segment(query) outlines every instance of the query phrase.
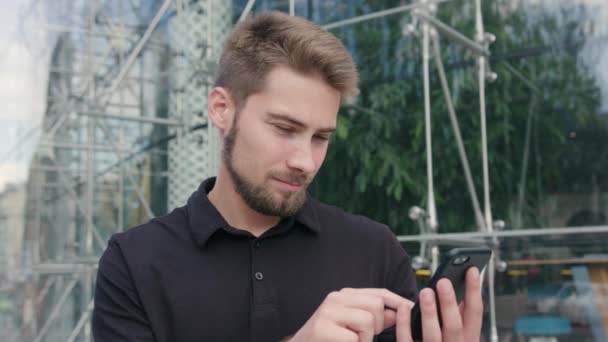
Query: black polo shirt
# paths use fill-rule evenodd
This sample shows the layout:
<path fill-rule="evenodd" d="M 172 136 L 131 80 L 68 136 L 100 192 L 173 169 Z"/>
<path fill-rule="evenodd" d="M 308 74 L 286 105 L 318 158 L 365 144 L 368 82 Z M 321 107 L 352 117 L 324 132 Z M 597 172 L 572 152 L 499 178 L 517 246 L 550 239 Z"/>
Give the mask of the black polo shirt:
<path fill-rule="evenodd" d="M 409 258 L 392 233 L 387 227 L 361 216 L 352 215 L 308 197 L 304 207 L 293 217 L 286 218 L 257 238 L 248 232 L 230 227 L 206 196 L 216 182 L 213 178 L 205 181 L 184 206 L 142 225 L 112 236 L 99 264 L 95 295 L 95 308 L 93 314 L 93 334 L 96 342 L 117 341 L 277 341 L 296 332 L 309 319 L 328 293 L 345 287 L 362 288 L 385 288 L 412 300 L 416 294 L 415 280 Z M 384 331 L 378 340 L 394 340 L 394 331 Z"/>

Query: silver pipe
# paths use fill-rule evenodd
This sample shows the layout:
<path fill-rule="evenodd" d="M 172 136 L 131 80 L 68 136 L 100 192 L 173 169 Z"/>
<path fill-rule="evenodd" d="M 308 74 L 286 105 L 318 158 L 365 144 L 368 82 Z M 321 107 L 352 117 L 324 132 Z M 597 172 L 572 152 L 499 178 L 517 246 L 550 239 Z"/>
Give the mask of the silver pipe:
<path fill-rule="evenodd" d="M 148 117 L 125 115 L 113 114 L 100 112 L 88 111 L 78 112 L 79 115 L 93 117 L 111 119 L 116 119 L 120 120 L 137 122 L 157 124 L 165 125 L 170 126 L 180 126 L 181 124 L 179 121 L 175 120 L 159 118 L 152 117 Z"/>
<path fill-rule="evenodd" d="M 82 314 L 79 320 L 66 341 L 67 342 L 74 342 L 80 331 L 85 324 L 88 320 L 91 313 L 94 307 L 94 300 L 91 300 L 86 307 L 86 309 Z"/>
<path fill-rule="evenodd" d="M 536 96 L 533 92 L 531 96 L 526 123 L 526 127 L 521 169 L 520 174 L 520 180 L 518 188 L 518 193 L 515 222 L 514 227 L 518 229 L 522 227 L 522 214 L 524 206 L 525 197 L 526 177 L 528 166 L 530 150 L 530 144 L 532 129 L 532 125 L 534 125 L 535 111 Z"/>
<path fill-rule="evenodd" d="M 132 65 L 135 61 L 141 51 L 153 32 L 163 16 L 167 11 L 171 4 L 171 0 L 165 0 L 155 16 L 151 21 L 146 30 L 131 53 L 128 57 L 124 65 L 112 83 L 110 87 L 104 94 L 109 96 L 116 90 L 122 81 L 129 71 Z"/>
<path fill-rule="evenodd" d="M 495 238 L 499 239 L 506 238 L 516 238 L 536 236 L 566 235 L 587 234 L 608 234 L 608 225 L 602 226 L 559 227 L 537 228 L 502 231 L 496 231 L 488 232 L 486 231 L 478 232 L 446 233 L 438 234 L 410 235 L 405 235 L 397 236 L 398 240 L 402 242 L 409 242 L 432 241 L 446 239 L 477 239 L 481 238 L 490 239 Z"/>
<path fill-rule="evenodd" d="M 137 183 L 133 177 L 132 173 L 127 169 L 126 175 L 134 190 L 149 219 L 153 219 L 155 216 L 146 200 L 141 192 Z M 102 120 L 101 122 L 98 122 L 100 128 L 102 128 L 102 131 L 108 140 L 115 153 L 120 156 L 120 152 L 115 142 L 111 139 L 111 135 L 109 134 L 107 126 Z"/>
<path fill-rule="evenodd" d="M 83 335 L 84 342 L 88 342 L 92 340 L 91 321 L 88 319 L 83 319 L 85 315 L 84 314 L 89 312 L 92 310 L 93 302 L 93 284 L 93 270 L 91 267 L 87 267 L 86 271 L 83 274 L 83 284 L 84 290 L 81 296 L 86 303 L 86 300 L 90 300 L 90 302 L 87 306 L 83 305 L 83 314 L 81 318 L 75 328 L 79 328 L 77 329 L 80 330 L 79 325 L 83 324 L 84 328 Z M 77 336 L 78 331 L 76 331 Z"/>
<path fill-rule="evenodd" d="M 88 150 L 90 147 L 94 151 L 111 152 L 114 150 L 110 147 L 101 145 L 93 145 L 89 146 L 81 144 L 70 143 L 52 142 L 40 142 L 37 146 L 44 147 L 63 149 L 84 150 Z M 122 151 L 125 152 L 124 148 Z"/>
<path fill-rule="evenodd" d="M 437 239 L 432 241 L 439 245 L 444 245 L 461 247 L 468 246 L 475 247 L 484 246 L 488 246 L 488 242 L 482 239 Z M 421 241 L 421 244 L 426 242 L 428 241 Z"/>
<path fill-rule="evenodd" d="M 35 307 L 37 308 L 39 307 L 46 296 L 51 287 L 55 282 L 57 278 L 53 276 L 49 276 L 45 282 L 35 301 Z"/>
<path fill-rule="evenodd" d="M 32 270 L 39 274 L 60 275 L 78 274 L 82 274 L 86 272 L 88 268 L 92 267 L 96 269 L 97 265 L 88 265 L 81 263 L 40 263 L 32 266 Z"/>
<path fill-rule="evenodd" d="M 430 24 L 447 37 L 457 43 L 459 43 L 464 46 L 471 50 L 477 54 L 483 56 L 489 56 L 490 52 L 484 47 L 478 43 L 472 40 L 465 36 L 461 33 L 455 30 L 446 24 L 422 11 L 416 10 L 414 13 L 414 15 L 420 18 L 425 22 Z"/>
<path fill-rule="evenodd" d="M 52 311 L 44 325 L 34 340 L 34 342 L 40 342 L 49 329 L 51 325 L 55 320 L 60 312 L 61 309 L 64 303 L 67 299 L 70 293 L 76 284 L 78 279 L 73 279 L 64 290 L 55 306 L 54 306 Z"/>
<path fill-rule="evenodd" d="M 515 76 L 519 79 L 527 86 L 536 93 L 540 93 L 540 89 L 531 81 L 523 75 L 508 62 L 504 61 L 503 63 L 506 68 Z"/>
<path fill-rule="evenodd" d="M 94 225 L 92 221 L 92 217 L 88 213 L 86 209 L 82 207 L 77 195 L 65 179 L 62 171 L 58 171 L 58 178 L 60 182 L 61 182 L 74 202 L 77 208 L 85 218 L 91 224 L 93 228 L 94 236 L 99 245 L 103 248 L 105 247 L 105 243 L 101 237 L 97 229 Z M 54 166 L 59 167 L 54 159 L 50 158 L 49 160 Z"/>
<path fill-rule="evenodd" d="M 487 139 L 486 115 L 485 92 L 486 66 L 488 53 L 486 54 L 480 54 L 478 57 L 478 75 L 479 87 L 482 152 L 482 160 L 484 192 L 484 202 L 485 228 L 487 232 L 493 233 L 493 221 L 491 209 L 488 160 Z M 490 342 L 498 342 L 498 338 L 496 318 L 495 291 L 495 252 L 491 257 L 487 268 L 488 290 L 490 318 Z M 484 50 L 487 50 L 487 44 L 484 43 L 485 35 L 481 7 L 481 0 L 475 0 L 475 22 L 477 39 L 480 44 L 484 44 Z M 498 244 L 497 238 L 493 236 L 493 241 Z"/>
<path fill-rule="evenodd" d="M 80 27 L 70 27 L 62 25 L 56 24 L 45 24 L 42 29 L 51 32 L 66 33 L 70 33 L 74 32 L 98 37 L 126 39 L 133 42 L 133 33 L 120 33 L 115 30 L 110 32 L 92 31 L 88 29 Z M 151 43 L 159 46 L 163 46 L 163 42 L 158 39 L 150 39 L 149 45 Z"/>
<path fill-rule="evenodd" d="M 328 24 L 322 26 L 324 29 L 329 30 L 370 20 L 386 16 L 400 13 L 409 11 L 422 6 L 417 3 L 413 4 L 399 6 L 389 9 L 375 12 L 343 20 L 341 20 Z M 454 0 L 439 0 L 434 3 L 440 3 L 444 2 L 453 1 Z"/>
<path fill-rule="evenodd" d="M 295 14 L 295 1 L 293 0 L 289 0 L 289 12 L 290 16 L 294 16 Z"/>
<path fill-rule="evenodd" d="M 429 25 L 423 22 L 422 27 L 423 32 L 422 43 L 423 47 L 422 51 L 423 67 L 424 108 L 425 120 L 426 155 L 427 159 L 427 177 L 428 199 L 427 205 L 429 225 L 432 232 L 435 232 L 438 225 L 437 220 L 436 207 L 434 193 L 433 173 L 432 154 L 431 116 L 430 99 L 429 60 L 430 56 L 429 51 L 430 38 Z"/>
<path fill-rule="evenodd" d="M 119 170 L 119 187 L 118 191 L 119 197 L 117 205 L 118 205 L 118 231 L 120 232 L 124 230 L 124 189 L 125 189 L 124 185 L 125 167 L 124 163 L 120 163 Z M 125 137 L 123 126 L 120 129 L 120 134 L 119 138 L 121 149 L 124 145 Z M 123 158 L 121 154 L 119 154 L 119 161 Z"/>
<path fill-rule="evenodd" d="M 473 208 L 478 229 L 483 229 L 484 225 L 484 220 L 481 211 L 475 187 L 470 169 L 468 158 L 464 146 L 455 110 L 452 101 L 452 97 L 447 82 L 447 80 L 441 58 L 439 37 L 433 35 L 432 39 L 433 43 L 435 64 L 438 72 L 441 85 L 448 110 L 450 120 L 457 144 L 459 155 L 461 162 Z"/>
<path fill-rule="evenodd" d="M 255 0 L 248 0 L 248 1 L 239 18 L 238 22 L 240 22 L 244 20 L 248 15 L 252 8 L 255 2 Z"/>

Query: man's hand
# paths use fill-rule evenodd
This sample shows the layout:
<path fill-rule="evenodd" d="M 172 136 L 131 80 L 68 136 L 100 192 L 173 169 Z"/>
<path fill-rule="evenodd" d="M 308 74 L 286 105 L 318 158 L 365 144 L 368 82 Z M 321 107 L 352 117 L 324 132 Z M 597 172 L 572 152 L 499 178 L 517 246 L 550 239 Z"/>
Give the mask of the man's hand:
<path fill-rule="evenodd" d="M 288 341 L 292 342 L 331 341 L 342 341 L 365 342 L 372 341 L 374 336 L 396 323 L 396 312 L 399 307 L 412 307 L 412 302 L 385 289 L 356 289 L 346 288 L 339 291 L 330 293 L 303 327 Z"/>
<path fill-rule="evenodd" d="M 442 279 L 437 284 L 437 289 L 442 319 L 442 328 L 439 324 L 435 296 L 432 289 L 425 289 L 421 291 L 420 296 L 423 338 L 424 342 L 467 342 L 480 340 L 483 310 L 479 272 L 477 268 L 471 268 L 466 275 L 466 283 L 465 298 L 461 306 L 457 304 L 452 284 L 448 279 Z M 413 341 L 410 328 L 410 313 L 412 305 L 405 303 L 398 308 L 396 325 L 397 342 L 409 342 Z"/>
<path fill-rule="evenodd" d="M 308 321 L 289 341 L 293 342 L 326 341 L 339 341 L 368 342 L 385 329 L 396 324 L 396 342 L 413 342 L 410 327 L 410 313 L 414 303 L 385 289 L 354 289 L 346 288 L 339 291 L 330 293 Z M 456 297 L 451 282 L 446 279 L 439 280 L 437 287 L 444 326 L 440 327 L 433 289 L 424 289 L 420 294 L 422 325 L 424 341 L 435 342 L 463 342 L 480 341 L 483 307 L 479 274 L 478 268 L 472 268 L 466 274 L 466 290 L 464 302 L 459 306 L 456 301 Z"/>

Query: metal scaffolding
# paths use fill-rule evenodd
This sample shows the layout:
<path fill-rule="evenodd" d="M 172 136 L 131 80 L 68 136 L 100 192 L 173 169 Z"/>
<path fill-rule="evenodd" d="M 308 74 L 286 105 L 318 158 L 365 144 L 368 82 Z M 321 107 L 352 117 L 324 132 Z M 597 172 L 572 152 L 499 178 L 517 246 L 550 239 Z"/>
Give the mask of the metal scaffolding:
<path fill-rule="evenodd" d="M 41 137 L 29 175 L 25 241 L 26 265 L 21 334 L 25 341 L 91 341 L 90 317 L 93 307 L 93 292 L 97 261 L 110 235 L 137 224 L 173 207 L 181 206 L 203 178 L 214 175 L 219 162 L 219 140 L 217 132 L 207 122 L 206 101 L 223 41 L 232 24 L 232 1 L 212 0 L 160 0 L 136 6 L 132 1 L 82 0 L 47 10 L 66 12 L 70 18 L 81 18 L 70 23 L 46 23 L 46 30 L 56 35 L 50 69 L 47 110 L 41 127 Z M 425 209 L 410 210 L 410 216 L 420 224 L 421 236 L 400 236 L 399 241 L 420 241 L 422 261 L 437 265 L 439 244 L 486 244 L 498 251 L 498 238 L 555 233 L 547 230 L 493 231 L 496 224 L 491 211 L 486 133 L 485 83 L 496 78 L 488 63 L 493 36 L 484 31 L 480 0 L 475 0 L 475 38 L 469 38 L 436 18 L 437 7 L 450 0 L 420 0 L 415 3 L 326 24 L 324 28 L 330 30 L 391 15 L 402 15 L 413 20 L 412 28 L 421 37 L 423 70 L 424 112 L 426 126 L 428 202 Z M 475 217 L 478 233 L 439 234 L 433 180 L 433 154 L 431 136 L 430 63 L 433 58 L 438 73 Z M 478 198 L 442 61 L 439 44 L 441 37 L 464 47 L 477 56 L 483 171 L 483 207 Z M 487 269 L 491 312 L 491 341 L 497 341 L 493 285 L 495 265 L 502 262 L 497 254 Z M 589 227 L 585 230 L 559 230 L 559 234 L 608 232 L 607 227 Z M 514 69 L 512 74 L 534 90 L 535 85 Z M 246 18 L 256 1 L 248 0 L 240 17 Z M 295 2 L 289 0 L 289 13 L 295 16 Z M 43 0 L 32 5 L 43 6 Z"/>
<path fill-rule="evenodd" d="M 91 341 L 90 317 L 93 307 L 93 288 L 97 261 L 110 235 L 148 219 L 183 201 L 202 178 L 212 174 L 217 166 L 217 134 L 206 126 L 206 97 L 224 36 L 229 32 L 232 20 L 230 2 L 211 0 L 194 2 L 169 0 L 139 3 L 105 0 L 90 0 L 52 6 L 41 1 L 33 4 L 47 11 L 47 16 L 62 18 L 60 23 L 51 22 L 44 26 L 55 38 L 51 61 L 46 113 L 40 127 L 40 140 L 30 169 L 27 205 L 28 216 L 25 230 L 26 268 L 21 334 L 22 340 L 45 341 Z M 152 182 L 160 183 L 160 193 L 152 191 Z"/>

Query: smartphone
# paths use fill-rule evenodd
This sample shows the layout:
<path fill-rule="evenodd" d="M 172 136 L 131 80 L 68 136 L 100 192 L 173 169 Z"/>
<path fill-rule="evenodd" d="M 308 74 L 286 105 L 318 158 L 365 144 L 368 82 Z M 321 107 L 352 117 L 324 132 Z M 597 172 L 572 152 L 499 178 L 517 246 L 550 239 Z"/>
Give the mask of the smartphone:
<path fill-rule="evenodd" d="M 465 288 L 465 275 L 467 270 L 472 267 L 477 267 L 481 273 L 488 262 L 492 254 L 492 249 L 481 247 L 479 248 L 456 248 L 449 251 L 440 265 L 429 281 L 426 287 L 430 287 L 436 291 L 436 285 L 439 280 L 443 278 L 447 278 L 452 282 L 459 305 L 464 298 Z M 422 325 L 420 308 L 417 300 L 411 312 L 411 331 L 413 340 L 418 341 L 422 340 Z M 442 321 L 438 298 L 436 296 L 437 308 L 439 315 L 439 320 L 440 326 Z"/>

